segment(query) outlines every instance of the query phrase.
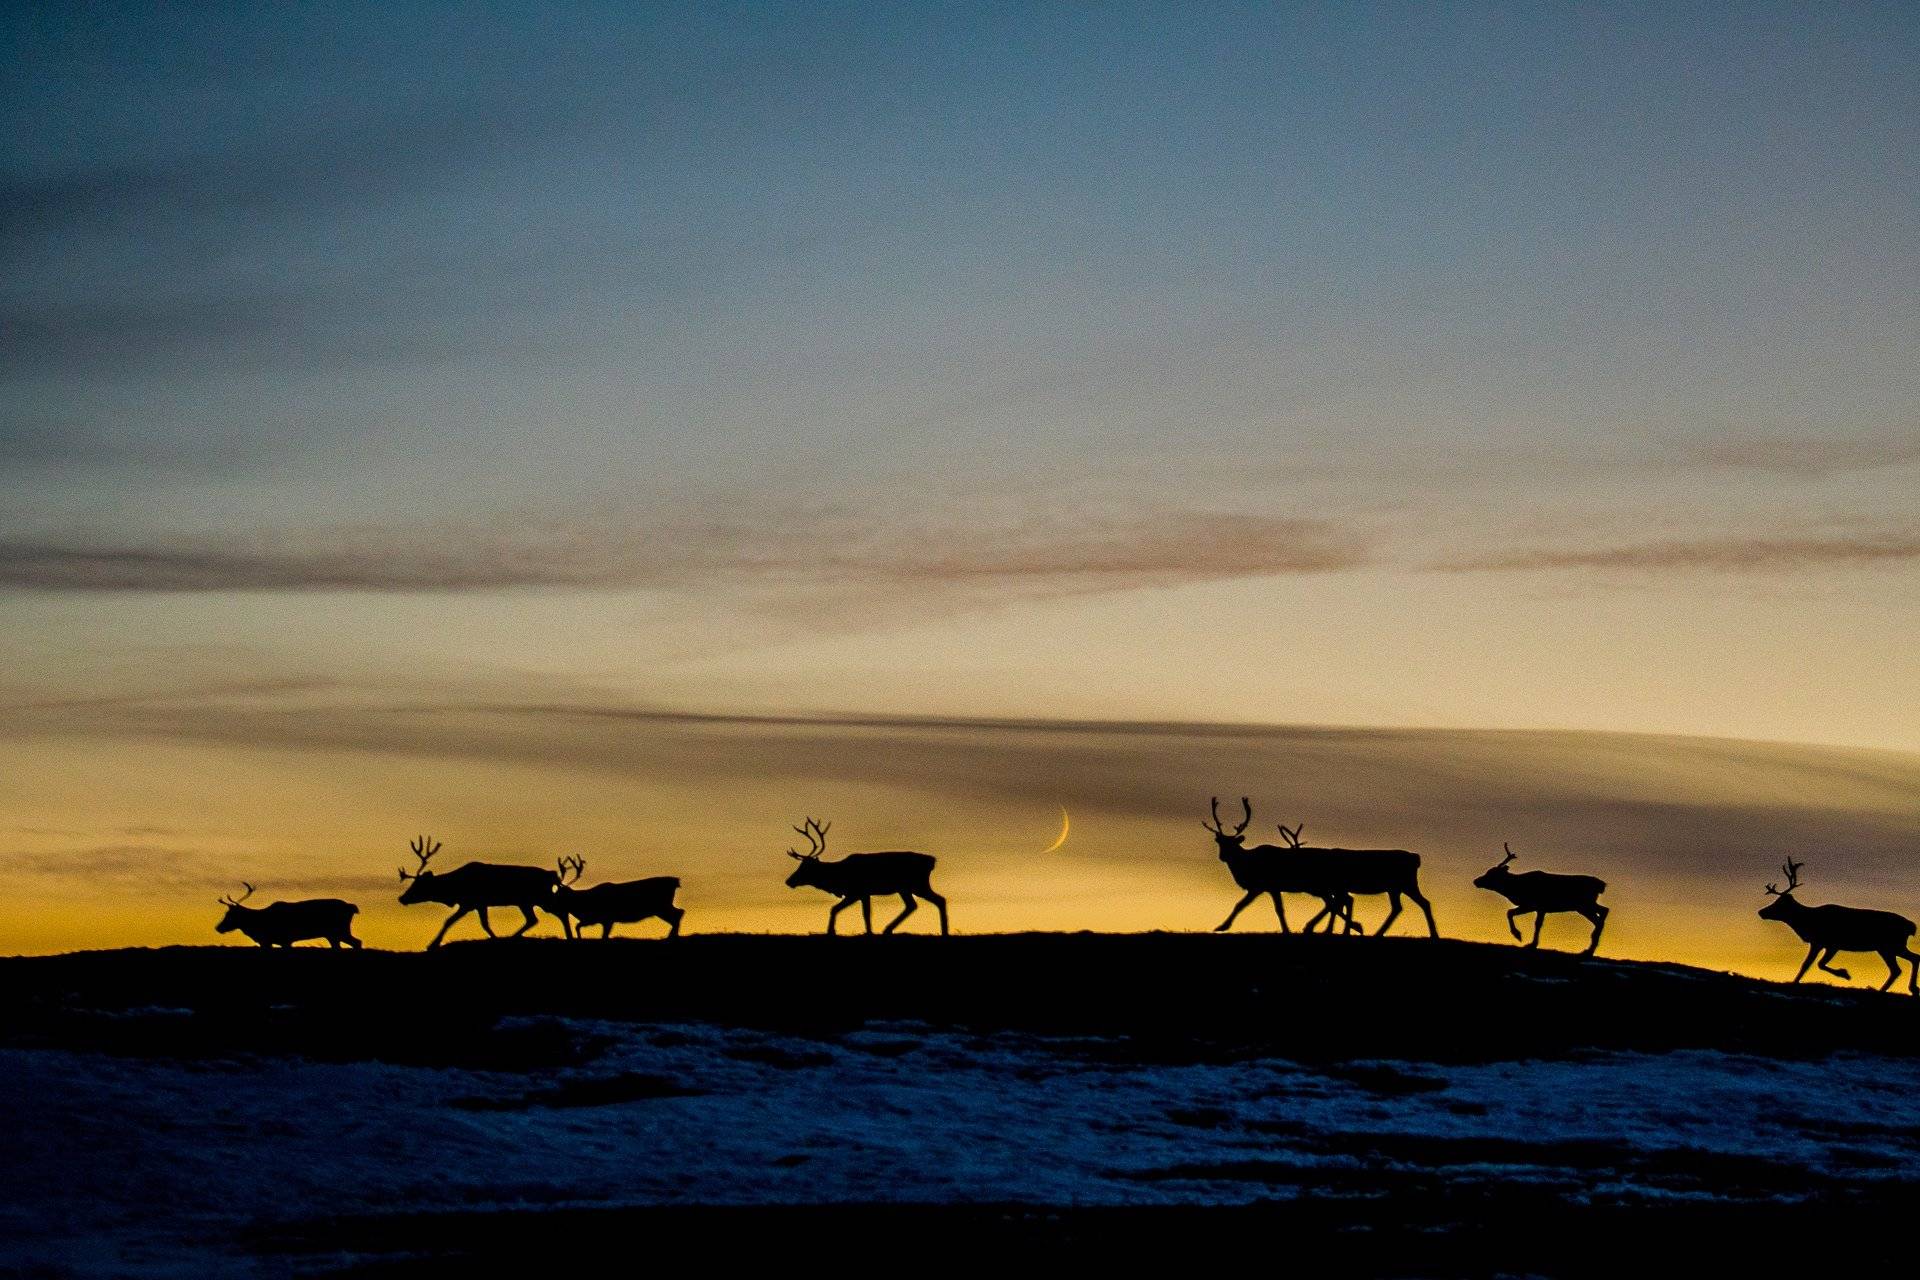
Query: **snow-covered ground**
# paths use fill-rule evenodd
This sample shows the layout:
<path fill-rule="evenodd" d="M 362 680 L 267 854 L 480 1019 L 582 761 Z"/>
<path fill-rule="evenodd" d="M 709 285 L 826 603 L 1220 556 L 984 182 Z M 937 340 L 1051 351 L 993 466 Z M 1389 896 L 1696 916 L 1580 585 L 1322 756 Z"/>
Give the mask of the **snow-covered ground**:
<path fill-rule="evenodd" d="M 241 1227 L 324 1216 L 438 1208 L 844 1201 L 1011 1201 L 1075 1204 L 1226 1202 L 1385 1183 L 1404 1174 L 1553 1184 L 1571 1195 L 1794 1197 L 1840 1180 L 1920 1179 L 1920 1062 L 1859 1055 L 1793 1063 L 1701 1051 L 1455 1066 L 1351 1062 L 1323 1070 L 1283 1061 L 1141 1067 L 1101 1042 L 955 1034 L 908 1025 L 877 1026 L 833 1040 L 796 1039 L 731 1028 L 572 1022 L 564 1030 L 606 1047 L 588 1065 L 538 1076 L 284 1059 L 183 1062 L 50 1050 L 0 1050 L 0 1264 L 82 1274 L 207 1274 L 252 1266 L 218 1250 Z"/>

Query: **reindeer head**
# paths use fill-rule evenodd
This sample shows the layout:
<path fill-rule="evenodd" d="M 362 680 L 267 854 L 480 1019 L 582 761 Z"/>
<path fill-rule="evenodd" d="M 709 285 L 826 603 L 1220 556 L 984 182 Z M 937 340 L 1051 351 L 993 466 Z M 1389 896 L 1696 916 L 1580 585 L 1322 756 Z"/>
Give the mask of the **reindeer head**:
<path fill-rule="evenodd" d="M 400 904 L 410 904 L 435 901 L 432 892 L 435 873 L 426 869 L 428 862 L 441 847 L 440 843 L 421 835 L 409 844 L 418 861 L 418 866 L 412 874 L 402 868 L 398 871 L 401 882 L 410 882 L 399 899 Z"/>
<path fill-rule="evenodd" d="M 822 824 L 810 816 L 804 820 L 804 825 L 792 828 L 808 840 L 810 847 L 808 852 L 803 854 L 790 847 L 786 852 L 799 863 L 786 882 L 788 887 L 816 886 L 823 887 L 819 875 L 820 860 L 827 847 L 826 835 L 831 823 Z"/>
<path fill-rule="evenodd" d="M 241 904 L 251 897 L 255 889 L 252 884 L 243 882 L 244 893 L 237 899 L 230 896 L 224 896 L 217 901 L 228 909 L 216 928 L 217 933 L 224 934 L 240 928 L 245 914 L 254 909 L 244 908 Z"/>
<path fill-rule="evenodd" d="M 1218 812 L 1218 798 L 1214 796 L 1211 800 L 1212 821 L 1202 820 L 1202 824 L 1213 836 L 1218 847 L 1220 859 L 1226 861 L 1232 855 L 1242 851 L 1244 847 L 1246 827 L 1251 823 L 1251 811 L 1250 800 L 1246 797 L 1242 798 L 1244 818 L 1231 832 L 1226 830 Z"/>
<path fill-rule="evenodd" d="M 1505 882 L 1512 874 L 1507 868 L 1517 857 L 1510 848 L 1510 845 L 1503 841 L 1504 856 L 1502 861 L 1489 869 L 1473 881 L 1475 887 L 1497 891 L 1499 886 Z"/>
<path fill-rule="evenodd" d="M 1770 920 L 1786 920 L 1799 905 L 1792 896 L 1798 885 L 1798 872 L 1805 864 L 1788 859 L 1782 869 L 1786 877 L 1786 886 L 1784 890 L 1771 883 L 1766 886 L 1766 893 L 1774 899 L 1761 908 L 1758 914 L 1760 918 Z"/>

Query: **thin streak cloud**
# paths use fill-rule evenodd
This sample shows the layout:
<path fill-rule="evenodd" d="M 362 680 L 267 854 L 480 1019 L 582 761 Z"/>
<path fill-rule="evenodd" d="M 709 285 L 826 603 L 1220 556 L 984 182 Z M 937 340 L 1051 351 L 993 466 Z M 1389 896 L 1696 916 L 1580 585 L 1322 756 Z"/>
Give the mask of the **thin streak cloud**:
<path fill-rule="evenodd" d="M 1328 522 L 1288 517 L 1164 510 L 1119 516 L 938 527 L 870 519 L 769 515 L 756 525 L 641 523 L 559 525 L 516 536 L 482 528 L 267 535 L 216 543 L 196 539 L 102 542 L 17 539 L 0 541 L 0 586 L 41 590 L 134 592 L 289 591 L 463 592 L 532 587 L 692 587 L 719 577 L 736 584 L 920 587 L 931 591 L 998 587 L 1020 594 L 1076 593 L 1271 575 L 1325 573 L 1361 567 L 1371 559 L 1367 537 Z"/>
<path fill-rule="evenodd" d="M 1920 533 L 1902 531 L 1883 534 L 1822 537 L 1736 537 L 1701 539 L 1668 539 L 1599 547 L 1521 550 L 1444 561 L 1435 566 L 1439 571 L 1460 573 L 1562 571 L 1617 573 L 1697 572 L 1739 574 L 1788 573 L 1906 563 L 1920 559 Z"/>
<path fill-rule="evenodd" d="M 1708 469 L 1741 470 L 1815 478 L 1920 463 L 1920 431 L 1905 437 L 1825 439 L 1816 437 L 1730 437 L 1706 442 L 1687 452 L 1684 462 Z"/>

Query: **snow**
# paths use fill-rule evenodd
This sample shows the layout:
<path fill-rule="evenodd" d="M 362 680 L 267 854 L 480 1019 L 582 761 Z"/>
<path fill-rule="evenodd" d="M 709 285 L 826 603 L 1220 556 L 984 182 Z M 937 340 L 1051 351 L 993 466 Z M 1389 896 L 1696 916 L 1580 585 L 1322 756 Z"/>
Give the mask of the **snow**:
<path fill-rule="evenodd" d="M 1221 1203 L 1290 1194 L 1323 1173 L 1422 1168 L 1453 1178 L 1532 1179 L 1577 1195 L 1741 1195 L 1740 1179 L 1685 1174 L 1686 1161 L 1733 1160 L 1790 1199 L 1796 1184 L 1915 1177 L 1920 1146 L 1920 1062 L 1854 1054 L 1798 1063 L 1701 1051 L 1445 1066 L 1424 1063 L 1137 1065 L 1102 1043 L 878 1025 L 832 1040 L 799 1039 L 735 1028 L 571 1022 L 566 1030 L 610 1045 L 588 1065 L 538 1076 L 290 1059 L 179 1062 L 43 1049 L 0 1050 L 0 1264 L 57 1266 L 65 1274 L 166 1275 L 252 1271 L 218 1244 L 246 1226 L 338 1214 L 569 1204 L 1015 1201 L 1058 1204 Z M 521 1105 L 529 1093 L 626 1074 L 663 1078 L 700 1093 L 580 1106 Z"/>

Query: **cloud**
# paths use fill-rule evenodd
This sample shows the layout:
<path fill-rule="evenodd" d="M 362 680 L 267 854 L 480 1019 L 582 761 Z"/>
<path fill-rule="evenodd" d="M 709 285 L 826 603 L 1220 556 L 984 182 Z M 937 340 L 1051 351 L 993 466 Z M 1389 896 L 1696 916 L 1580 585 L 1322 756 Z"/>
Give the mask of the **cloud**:
<path fill-rule="evenodd" d="M 147 472 L 158 469 L 227 474 L 256 468 L 294 452 L 302 443 L 289 437 L 267 438 L 260 433 L 218 432 L 159 432 L 53 416 L 0 418 L 0 465 L 54 472 L 90 469 Z"/>
<path fill-rule="evenodd" d="M 88 165 L 57 173 L 12 176 L 0 181 L 0 245 L 48 234 L 137 230 L 151 236 L 155 222 L 211 239 L 215 229 L 274 220 L 296 222 L 310 218 L 318 210 L 396 197 L 426 179 L 484 161 L 566 120 L 565 106 L 546 102 L 530 87 L 489 93 L 412 112 L 400 109 L 353 121 L 330 119 L 304 131 L 286 125 L 265 139 L 214 151 Z"/>
<path fill-rule="evenodd" d="M 1584 571 L 1625 574 L 1668 572 L 1697 572 L 1738 574 L 1807 572 L 1827 568 L 1845 568 L 1904 563 L 1920 559 L 1920 532 L 1898 531 L 1878 534 L 1813 537 L 1786 536 L 1655 540 L 1609 546 L 1557 549 L 1547 548 L 1495 553 L 1442 561 L 1432 568 L 1454 573 Z"/>
<path fill-rule="evenodd" d="M 642 786 L 656 812 L 698 815 L 688 821 L 785 835 L 788 807 L 855 808 L 862 828 L 899 829 L 893 839 L 944 839 L 968 849 L 967 865 L 1020 875 L 1061 804 L 1117 832 L 1139 823 L 1158 832 L 1150 839 L 1068 843 L 1062 859 L 1165 867 L 1167 875 L 1207 878 L 1218 871 L 1197 826 L 1209 795 L 1252 795 L 1260 829 L 1305 820 L 1311 838 L 1352 847 L 1394 845 L 1442 854 L 1440 876 L 1478 872 L 1508 838 L 1528 857 L 1551 862 L 1579 852 L 1606 873 L 1664 882 L 1718 878 L 1735 865 L 1761 879 L 1784 855 L 1827 850 L 1826 876 L 1902 878 L 1910 871 L 1920 757 L 1897 753 L 1656 735 L 1277 726 L 691 714 L 615 703 L 566 705 L 271 708 L 202 705 L 112 711 L 67 728 L 142 741 L 158 736 L 237 749 L 446 763 L 463 776 L 476 761 L 556 779 L 546 812 L 604 804 L 609 781 Z M 991 825 L 1021 814 L 1020 841 L 1004 841 Z"/>
<path fill-rule="evenodd" d="M 349 297 L 299 302 L 290 297 L 211 292 L 202 296 L 156 295 L 141 299 L 108 301 L 14 300 L 0 302 L 0 378 L 82 370 L 120 370 L 212 352 L 229 362 L 241 354 L 329 366 L 343 362 L 425 360 L 446 356 L 453 348 L 421 333 L 417 320 L 382 315 L 378 307 L 352 306 Z"/>
<path fill-rule="evenodd" d="M 108 882 L 118 885 L 149 884 L 168 888 L 212 884 L 213 867 L 206 853 L 138 843 L 114 843 L 81 848 L 0 854 L 0 872 L 31 879 L 51 879 L 67 881 Z"/>
<path fill-rule="evenodd" d="M 1920 432 L 1906 436 L 1842 439 L 1803 437 L 1724 437 L 1702 443 L 1682 452 L 1681 463 L 1712 469 L 1743 470 L 1814 477 L 1899 466 L 1920 462 Z"/>
<path fill-rule="evenodd" d="M 525 528 L 510 519 L 489 526 L 370 530 L 144 542 L 0 539 L 0 586 L 45 590 L 142 592 L 307 591 L 455 592 L 530 587 L 686 587 L 714 581 L 789 589 L 808 586 L 1062 594 L 1270 575 L 1330 572 L 1358 567 L 1370 558 L 1365 537 L 1326 522 L 1299 518 L 1171 510 L 997 522 L 983 515 L 973 522 L 769 510 L 752 523 L 630 520 L 563 522 Z"/>

